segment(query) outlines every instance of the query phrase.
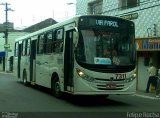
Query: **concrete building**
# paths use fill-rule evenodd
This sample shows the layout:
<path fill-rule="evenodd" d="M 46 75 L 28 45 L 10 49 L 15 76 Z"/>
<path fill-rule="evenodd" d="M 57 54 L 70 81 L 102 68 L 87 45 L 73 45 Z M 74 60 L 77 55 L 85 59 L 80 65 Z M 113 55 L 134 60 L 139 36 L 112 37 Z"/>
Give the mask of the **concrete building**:
<path fill-rule="evenodd" d="M 160 14 L 159 16 L 160 10 L 160 0 L 77 0 L 77 15 L 94 14 L 99 14 L 113 16 L 121 17 L 126 19 L 131 20 L 135 23 L 135 33 L 137 48 L 138 69 L 138 77 L 137 88 L 144 91 L 146 88 L 147 81 L 148 79 L 148 75 L 147 68 L 150 62 L 153 62 L 156 67 L 160 68 L 160 57 Z"/>

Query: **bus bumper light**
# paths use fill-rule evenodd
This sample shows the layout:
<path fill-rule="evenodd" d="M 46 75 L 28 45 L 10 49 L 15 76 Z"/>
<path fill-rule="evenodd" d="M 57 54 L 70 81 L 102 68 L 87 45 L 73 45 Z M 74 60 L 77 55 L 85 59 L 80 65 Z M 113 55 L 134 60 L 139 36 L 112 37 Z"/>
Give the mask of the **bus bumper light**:
<path fill-rule="evenodd" d="M 130 82 L 134 80 L 136 78 L 136 74 L 134 73 L 131 77 L 126 79 L 126 82 Z"/>
<path fill-rule="evenodd" d="M 87 75 L 82 71 L 80 69 L 76 69 L 79 76 L 84 79 L 91 82 L 95 81 L 95 79 L 94 78 Z"/>

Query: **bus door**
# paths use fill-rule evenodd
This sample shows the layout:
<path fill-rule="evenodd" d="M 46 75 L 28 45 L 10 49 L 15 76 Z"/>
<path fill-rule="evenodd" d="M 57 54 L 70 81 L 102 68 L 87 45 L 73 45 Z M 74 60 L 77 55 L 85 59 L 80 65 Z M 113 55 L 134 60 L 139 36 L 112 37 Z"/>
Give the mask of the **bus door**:
<path fill-rule="evenodd" d="M 35 82 L 35 66 L 36 52 L 36 40 L 32 40 L 31 44 L 30 55 L 30 79 L 31 83 L 34 82 Z"/>
<path fill-rule="evenodd" d="M 17 73 L 19 79 L 20 77 L 20 72 L 21 68 L 20 70 L 21 62 L 21 57 L 22 47 L 21 49 L 22 44 L 18 44 L 18 57 L 17 70 L 18 70 Z"/>
<path fill-rule="evenodd" d="M 68 30 L 70 31 L 66 31 L 65 44 L 64 60 L 64 90 L 67 91 L 71 91 L 71 88 L 73 88 L 73 62 L 74 64 L 73 57 L 73 30 Z"/>

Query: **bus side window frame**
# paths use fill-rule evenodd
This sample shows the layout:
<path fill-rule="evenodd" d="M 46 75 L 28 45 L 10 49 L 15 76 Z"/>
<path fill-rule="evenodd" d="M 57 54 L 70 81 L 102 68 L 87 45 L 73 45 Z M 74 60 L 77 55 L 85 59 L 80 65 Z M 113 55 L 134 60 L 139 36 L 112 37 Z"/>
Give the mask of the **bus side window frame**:
<path fill-rule="evenodd" d="M 45 41 L 46 49 L 46 53 L 49 54 L 47 53 L 52 53 L 53 51 L 53 31 L 51 30 L 47 32 L 45 38 L 46 36 L 46 43 Z M 50 35 L 51 35 L 51 38 L 47 37 Z"/>
<path fill-rule="evenodd" d="M 54 51 L 55 53 L 59 53 L 63 52 L 63 48 L 64 38 L 64 28 L 62 27 L 57 29 L 54 31 L 54 44 L 55 50 Z"/>
<path fill-rule="evenodd" d="M 21 56 L 23 56 L 23 52 L 24 48 L 23 50 L 24 41 L 23 39 L 21 46 Z"/>
<path fill-rule="evenodd" d="M 38 35 L 37 49 L 37 54 L 42 54 L 45 52 L 44 48 L 45 50 L 44 44 L 45 40 L 44 42 L 45 38 L 45 34 L 43 33 Z M 40 46 L 40 44 L 41 45 L 41 49 Z M 41 44 L 40 43 L 41 40 Z"/>
<path fill-rule="evenodd" d="M 24 56 L 26 56 L 27 52 L 27 48 L 26 50 L 27 46 L 27 39 L 24 39 L 22 42 L 22 51 L 21 55 Z"/>
<path fill-rule="evenodd" d="M 26 55 L 29 56 L 30 54 L 30 52 L 31 40 L 30 38 L 27 39 L 26 50 Z"/>
<path fill-rule="evenodd" d="M 36 54 L 39 54 L 39 34 L 37 37 L 36 49 L 37 47 Z"/>
<path fill-rule="evenodd" d="M 14 52 L 14 56 L 17 57 L 18 57 L 18 48 L 19 42 L 17 42 L 16 41 L 15 46 L 14 50 L 15 48 Z"/>

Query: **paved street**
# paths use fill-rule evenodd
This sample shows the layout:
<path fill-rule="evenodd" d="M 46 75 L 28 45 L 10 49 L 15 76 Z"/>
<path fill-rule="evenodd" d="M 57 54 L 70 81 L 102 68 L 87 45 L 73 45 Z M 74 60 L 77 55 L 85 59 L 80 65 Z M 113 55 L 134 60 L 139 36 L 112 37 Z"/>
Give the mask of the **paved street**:
<path fill-rule="evenodd" d="M 15 78 L 12 74 L 8 74 L 0 73 L 0 111 L 3 112 L 97 112 L 95 113 L 102 112 L 133 112 L 159 112 L 160 110 L 160 99 L 157 99 L 153 97 L 148 97 L 144 95 L 140 95 L 140 93 L 136 95 L 112 95 L 110 96 L 106 99 L 99 99 L 87 97 L 85 98 L 81 97 L 77 98 L 66 97 L 65 99 L 58 99 L 52 96 L 48 90 L 40 87 L 27 87 L 25 86 Z"/>

